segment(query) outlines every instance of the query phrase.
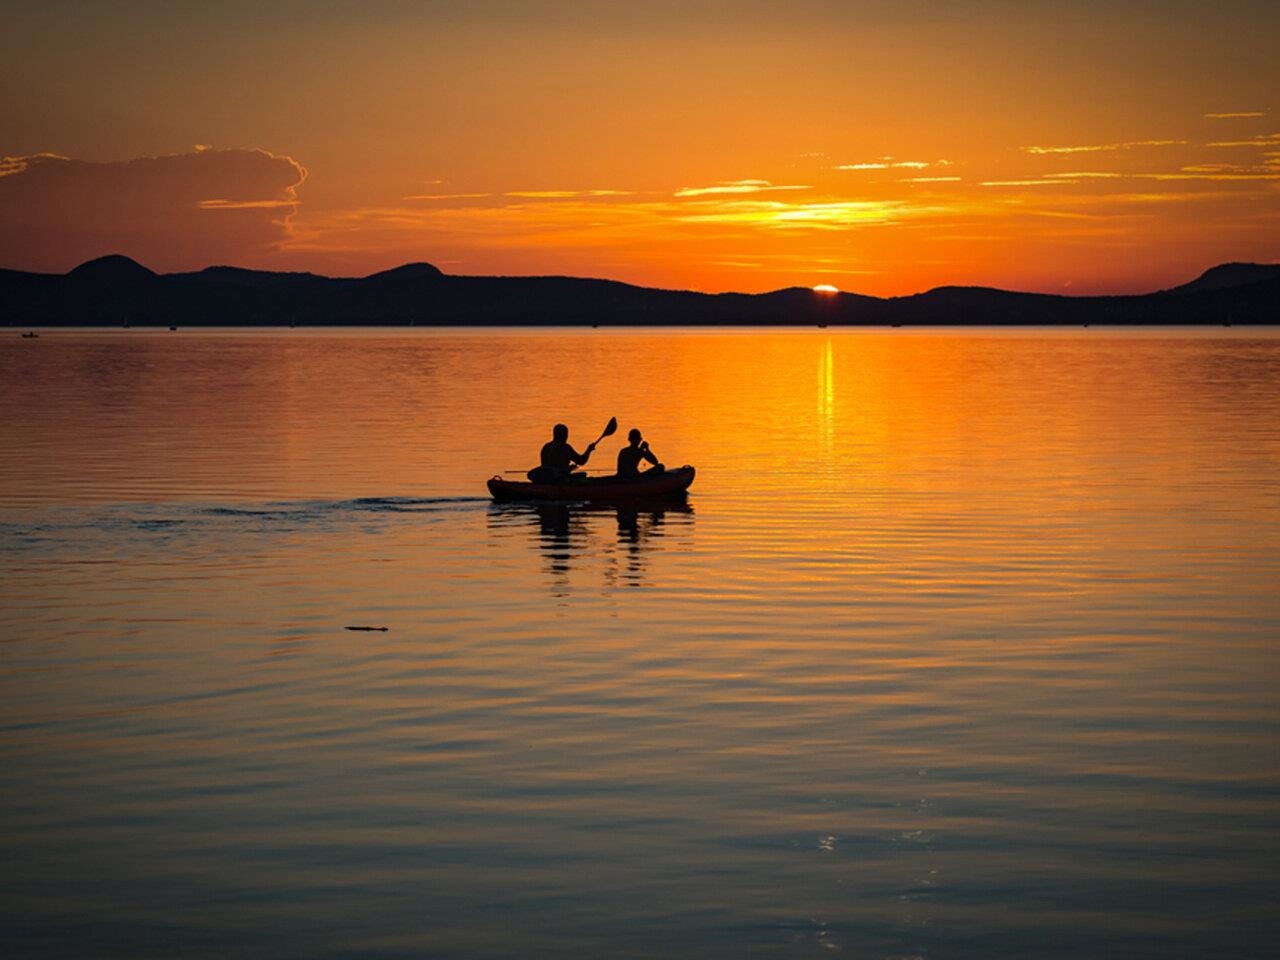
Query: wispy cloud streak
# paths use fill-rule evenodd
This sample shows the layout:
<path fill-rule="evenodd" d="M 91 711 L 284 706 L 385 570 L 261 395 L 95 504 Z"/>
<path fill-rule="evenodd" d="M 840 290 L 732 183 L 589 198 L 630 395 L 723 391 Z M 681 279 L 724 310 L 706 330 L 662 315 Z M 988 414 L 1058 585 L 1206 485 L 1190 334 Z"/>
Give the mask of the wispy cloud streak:
<path fill-rule="evenodd" d="M 1280 133 L 1258 135 L 1251 138 L 1240 140 L 1211 142 L 1206 145 L 1212 147 L 1260 147 L 1280 144 Z"/>
<path fill-rule="evenodd" d="M 546 199 L 550 200 L 592 198 L 619 197 L 633 195 L 628 191 L 605 189 L 593 189 L 589 190 L 531 190 L 506 192 L 502 196 L 521 199 Z"/>
<path fill-rule="evenodd" d="M 1025 152 L 1034 155 L 1068 154 L 1096 152 L 1123 151 L 1146 147 L 1161 147 L 1189 144 L 1188 140 L 1145 140 L 1092 145 L 1060 146 L 1047 147 L 1039 146 L 1025 146 L 1020 148 Z"/>
<path fill-rule="evenodd" d="M 854 163 L 837 165 L 834 169 L 841 171 L 874 171 L 896 169 L 919 170 L 927 169 L 933 166 L 945 167 L 950 165 L 950 161 L 940 160 L 932 162 L 911 160 L 905 161 L 898 161 L 891 157 L 884 157 L 874 161 Z"/>
<path fill-rule="evenodd" d="M 808 190 L 813 188 L 807 185 L 775 185 L 766 180 L 749 179 L 751 180 L 724 181 L 710 187 L 683 187 L 673 195 L 679 198 L 683 198 L 713 195 L 742 195 L 766 192 Z"/>

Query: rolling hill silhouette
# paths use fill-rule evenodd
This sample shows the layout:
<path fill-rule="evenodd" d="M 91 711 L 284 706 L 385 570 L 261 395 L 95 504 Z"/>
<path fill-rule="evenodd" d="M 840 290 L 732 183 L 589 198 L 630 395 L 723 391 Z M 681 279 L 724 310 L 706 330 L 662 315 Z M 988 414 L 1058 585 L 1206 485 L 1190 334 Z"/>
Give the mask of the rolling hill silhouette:
<path fill-rule="evenodd" d="M 113 255 L 89 261 L 61 276 L 0 269 L 0 315 L 9 326 L 62 325 L 372 325 L 519 326 L 660 325 L 887 325 L 1265 324 L 1280 321 L 1280 265 L 1231 263 L 1213 267 L 1187 284 L 1144 295 L 1073 297 L 1014 292 L 982 287 L 941 287 L 908 297 L 881 298 L 848 293 L 820 294 L 806 288 L 789 288 L 762 294 L 715 294 L 646 288 L 609 280 L 562 277 L 500 277 L 450 276 L 428 263 L 412 263 L 361 278 L 333 278 L 312 274 L 262 271 L 216 265 L 197 272 L 158 275 L 125 255 Z"/>

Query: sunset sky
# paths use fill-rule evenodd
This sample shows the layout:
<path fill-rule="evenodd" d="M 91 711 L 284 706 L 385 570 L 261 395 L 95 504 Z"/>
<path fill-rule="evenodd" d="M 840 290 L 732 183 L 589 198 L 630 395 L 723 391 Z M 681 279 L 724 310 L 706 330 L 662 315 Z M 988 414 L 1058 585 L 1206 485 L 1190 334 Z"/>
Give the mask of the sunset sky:
<path fill-rule="evenodd" d="M 0 2 L 0 267 L 62 272 L 93 256 L 120 251 L 161 272 L 221 263 L 355 276 L 422 259 L 459 274 L 565 274 L 719 292 L 829 283 L 845 290 L 891 296 L 956 282 L 1065 293 L 1145 291 L 1186 281 L 1216 262 L 1280 260 L 1280 7 L 1272 0 L 1119 0 L 928 2 L 897 0 L 592 3 L 546 0 L 454 2 L 131 2 Z"/>

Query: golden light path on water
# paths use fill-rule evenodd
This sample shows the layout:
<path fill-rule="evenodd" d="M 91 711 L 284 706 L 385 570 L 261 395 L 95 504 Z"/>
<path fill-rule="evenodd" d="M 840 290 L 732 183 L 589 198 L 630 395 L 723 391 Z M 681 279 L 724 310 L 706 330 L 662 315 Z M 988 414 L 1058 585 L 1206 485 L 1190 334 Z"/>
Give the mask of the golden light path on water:
<path fill-rule="evenodd" d="M 833 346 L 830 340 L 826 340 L 821 357 L 819 377 L 818 410 L 820 441 L 820 452 L 824 459 L 830 458 L 835 432 L 835 388 L 833 358 Z"/>
<path fill-rule="evenodd" d="M 0 346 L 0 854 L 0 946 L 13 956 L 255 955 L 358 956 L 718 956 L 1019 957 L 1264 955 L 1280 932 L 1274 919 L 1280 602 L 1280 337 L 1269 331 L 183 331 L 53 331 Z M 614 415 L 621 425 L 588 465 L 607 471 L 627 429 L 639 426 L 664 462 L 699 467 L 688 503 L 625 508 L 497 506 L 484 493 L 488 475 L 528 467 L 558 419 L 581 446 Z"/>

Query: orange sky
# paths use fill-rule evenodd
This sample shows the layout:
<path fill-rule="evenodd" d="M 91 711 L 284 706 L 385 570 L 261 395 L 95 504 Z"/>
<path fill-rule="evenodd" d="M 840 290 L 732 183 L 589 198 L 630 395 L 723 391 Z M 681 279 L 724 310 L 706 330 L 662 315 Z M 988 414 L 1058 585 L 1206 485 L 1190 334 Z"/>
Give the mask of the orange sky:
<path fill-rule="evenodd" d="M 751 291 L 820 283 L 886 296 L 953 282 L 1070 293 L 1142 291 L 1176 284 L 1221 261 L 1280 259 L 1280 10 L 1273 2 L 979 0 L 959 5 L 900 0 L 629 4 L 480 0 L 469 3 L 0 3 L 0 266 L 61 272 L 92 256 L 121 251 L 162 272 L 218 263 L 356 276 L 417 259 L 455 273 L 595 275 L 655 286 Z"/>

